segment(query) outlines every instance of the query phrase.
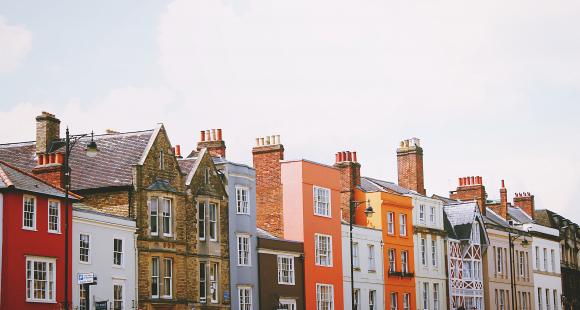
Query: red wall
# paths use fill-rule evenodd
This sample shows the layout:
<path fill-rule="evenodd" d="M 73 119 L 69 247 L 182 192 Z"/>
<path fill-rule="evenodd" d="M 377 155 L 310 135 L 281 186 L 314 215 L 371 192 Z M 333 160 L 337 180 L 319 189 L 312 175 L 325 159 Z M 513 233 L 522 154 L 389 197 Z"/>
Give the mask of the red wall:
<path fill-rule="evenodd" d="M 3 213 L 2 274 L 2 301 L 1 305 L 4 310 L 21 309 L 60 309 L 60 305 L 64 299 L 64 232 L 65 210 L 64 201 L 61 201 L 61 234 L 48 233 L 48 197 L 34 195 L 37 201 L 36 212 L 36 231 L 22 230 L 23 202 L 23 193 L 9 192 L 4 194 Z M 26 302 L 26 256 L 36 256 L 52 258 L 56 258 L 56 303 L 32 303 Z M 72 232 L 72 208 L 69 208 L 69 233 Z M 69 279 L 72 279 L 72 260 L 69 259 Z M 72 288 L 69 280 L 69 302 L 71 295 Z M 69 253 L 72 253 L 71 241 L 69 238 Z"/>

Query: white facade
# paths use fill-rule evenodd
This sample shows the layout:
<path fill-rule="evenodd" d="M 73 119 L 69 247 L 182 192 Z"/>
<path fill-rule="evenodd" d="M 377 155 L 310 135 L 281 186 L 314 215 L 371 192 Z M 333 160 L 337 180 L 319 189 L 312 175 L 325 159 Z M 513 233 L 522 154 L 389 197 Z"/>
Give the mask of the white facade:
<path fill-rule="evenodd" d="M 557 310 L 563 309 L 561 304 L 562 284 L 560 262 L 560 244 L 558 240 L 559 236 L 559 231 L 555 229 L 535 224 L 524 224 L 524 228 L 532 233 L 531 252 L 532 250 L 532 263 L 534 283 L 535 309 L 540 310 L 548 309 Z"/>
<path fill-rule="evenodd" d="M 353 261 L 354 265 L 354 287 L 358 297 L 359 310 L 361 309 L 365 310 L 370 309 L 371 299 L 374 295 L 374 307 L 371 309 L 384 309 L 385 305 L 384 296 L 384 278 L 382 238 L 382 232 L 380 230 L 353 225 L 353 231 L 354 257 Z M 345 309 L 350 309 L 351 301 L 351 277 L 350 254 L 350 241 L 349 224 L 342 223 L 342 240 L 344 301 Z"/>
<path fill-rule="evenodd" d="M 413 236 L 414 240 L 416 295 L 416 301 L 417 309 L 431 309 L 436 310 L 443 309 L 447 309 L 447 303 L 446 298 L 447 294 L 446 283 L 445 238 L 443 212 L 443 205 L 442 201 L 414 194 L 409 194 L 413 200 L 413 223 L 414 231 Z"/>
<path fill-rule="evenodd" d="M 116 301 L 117 305 L 122 304 L 122 309 L 132 309 L 136 303 L 137 289 L 136 280 L 136 226 L 135 221 L 124 218 L 75 207 L 73 211 L 72 245 L 73 251 L 72 265 L 73 279 L 72 291 L 73 309 L 85 310 L 80 303 L 81 288 L 77 283 L 77 274 L 82 273 L 93 273 L 98 279 L 96 285 L 91 285 L 89 291 L 90 309 L 94 309 L 96 302 L 108 301 L 109 306 Z M 88 245 L 86 241 L 88 237 Z"/>

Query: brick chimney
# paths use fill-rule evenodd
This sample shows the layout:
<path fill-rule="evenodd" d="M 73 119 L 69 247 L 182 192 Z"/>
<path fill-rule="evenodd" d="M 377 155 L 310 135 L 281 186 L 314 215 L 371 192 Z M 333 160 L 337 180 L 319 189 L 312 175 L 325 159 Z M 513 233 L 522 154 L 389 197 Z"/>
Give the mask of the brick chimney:
<path fill-rule="evenodd" d="M 482 180 L 482 176 L 473 176 L 469 177 L 465 177 L 459 178 L 459 183 L 456 191 L 450 191 L 450 198 L 458 200 L 467 201 L 473 200 L 477 201 L 479 208 L 480 206 L 481 213 L 485 215 L 485 212 L 487 196 Z"/>
<path fill-rule="evenodd" d="M 507 220 L 508 220 L 508 208 L 507 193 L 507 189 L 505 188 L 505 184 L 504 180 L 501 180 L 500 197 L 500 203 L 488 204 L 488 207 L 492 209 L 495 213 L 499 215 L 503 218 Z"/>
<path fill-rule="evenodd" d="M 204 148 L 207 148 L 211 156 L 217 157 L 221 157 L 226 158 L 226 148 L 225 143 L 222 138 L 222 129 L 213 129 L 209 130 L 201 131 L 200 140 L 197 145 L 197 150 L 199 151 Z"/>
<path fill-rule="evenodd" d="M 253 164 L 256 171 L 256 200 L 257 226 L 269 232 L 278 237 L 283 238 L 284 232 L 283 207 L 283 191 L 281 181 L 281 165 L 280 161 L 284 159 L 284 148 L 280 141 L 280 135 L 278 135 L 256 138 L 256 146 L 252 149 L 253 159 Z"/>
<path fill-rule="evenodd" d="M 64 153 L 59 150 L 56 152 L 49 153 L 52 142 L 60 138 L 60 120 L 56 118 L 53 114 L 47 112 L 43 112 L 38 116 L 36 118 L 36 143 L 37 165 L 32 169 L 32 173 L 44 181 L 58 187 L 64 187 L 64 173 L 63 169 L 64 157 Z"/>
<path fill-rule="evenodd" d="M 423 153 L 423 150 L 420 146 L 420 139 L 416 138 L 406 139 L 401 142 L 397 152 L 398 182 L 399 186 L 415 191 L 426 196 L 426 191 L 424 187 Z"/>
<path fill-rule="evenodd" d="M 535 208 L 534 195 L 532 195 L 528 192 L 524 192 L 526 193 L 516 193 L 513 202 L 515 206 L 520 208 L 529 215 L 533 219 L 535 219 Z"/>
<path fill-rule="evenodd" d="M 354 198 L 354 189 L 361 184 L 360 165 L 357 160 L 357 152 L 348 151 L 337 152 L 334 167 L 340 168 L 341 200 L 342 219 L 349 221 L 350 219 L 350 206 L 351 202 Z"/>
<path fill-rule="evenodd" d="M 60 120 L 55 117 L 55 115 L 47 112 L 43 112 L 38 116 L 36 118 L 36 154 L 44 153 L 48 152 L 52 141 L 60 138 Z"/>

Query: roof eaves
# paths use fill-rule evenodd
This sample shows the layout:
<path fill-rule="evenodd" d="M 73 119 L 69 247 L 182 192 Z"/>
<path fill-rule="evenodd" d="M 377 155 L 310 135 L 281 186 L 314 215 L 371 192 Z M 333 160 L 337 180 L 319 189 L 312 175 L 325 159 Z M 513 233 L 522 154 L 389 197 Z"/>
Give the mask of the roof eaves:
<path fill-rule="evenodd" d="M 199 153 L 198 157 L 196 158 L 194 163 L 187 177 L 186 181 L 186 185 L 189 186 L 190 185 L 193 178 L 202 159 L 206 154 L 207 152 L 207 148 L 203 148 Z"/>
<path fill-rule="evenodd" d="M 0 181 L 2 181 L 6 186 L 7 187 L 13 187 L 14 185 L 5 172 L 0 165 Z M 3 163 L 1 160 L 0 163 Z"/>
<path fill-rule="evenodd" d="M 163 126 L 162 122 L 161 124 L 160 122 L 155 129 L 143 153 L 139 162 L 139 165 L 144 165 L 146 159 L 159 133 Z"/>

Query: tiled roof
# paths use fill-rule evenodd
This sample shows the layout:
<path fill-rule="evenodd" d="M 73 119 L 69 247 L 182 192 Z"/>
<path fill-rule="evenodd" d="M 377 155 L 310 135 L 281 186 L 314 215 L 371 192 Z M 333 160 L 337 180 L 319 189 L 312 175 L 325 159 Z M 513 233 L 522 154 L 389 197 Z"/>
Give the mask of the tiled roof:
<path fill-rule="evenodd" d="M 415 194 L 420 195 L 418 193 L 402 187 L 392 182 L 380 180 L 372 178 L 366 177 L 361 177 L 361 183 L 360 187 L 362 191 L 368 192 L 372 192 L 381 191 L 399 194 L 403 195 L 408 194 Z"/>
<path fill-rule="evenodd" d="M 483 217 L 485 223 L 493 224 L 508 228 L 510 227 L 506 219 L 505 219 L 496 213 L 490 208 L 486 208 L 486 213 Z"/>
<path fill-rule="evenodd" d="M 457 200 L 442 196 L 433 194 L 431 197 L 431 198 L 441 200 L 444 204 L 448 205 L 452 204 L 456 204 L 460 202 L 461 201 Z"/>
<path fill-rule="evenodd" d="M 85 149 L 91 137 L 86 137 L 79 140 L 77 145 L 73 148 L 70 159 L 71 173 L 71 186 L 73 190 L 79 190 L 106 187 L 127 186 L 132 184 L 132 167 L 139 163 L 146 150 L 155 130 L 142 131 L 126 133 L 98 135 L 94 137 L 100 153 L 95 157 L 91 158 L 85 155 Z M 26 142 L 28 143 L 8 144 L 0 145 L 0 160 L 8 162 L 26 171 L 31 171 L 36 165 L 36 153 L 35 142 Z"/>
<path fill-rule="evenodd" d="M 179 167 L 182 173 L 185 175 L 189 174 L 196 160 L 196 158 L 186 158 L 184 159 L 179 159 L 178 161 Z"/>
<path fill-rule="evenodd" d="M 475 202 L 465 202 L 467 203 L 462 203 L 444 206 L 444 215 L 448 223 L 448 229 L 453 229 L 447 233 L 454 236 L 460 240 L 465 240 L 470 238 L 471 232 L 473 225 L 472 225 L 476 219 L 478 207 Z"/>
<path fill-rule="evenodd" d="M 24 191 L 58 197 L 64 197 L 65 195 L 64 189 L 58 188 L 50 185 L 32 175 L 25 172 L 7 163 L 0 161 L 0 190 L 12 188 Z M 72 199 L 76 199 L 80 197 L 71 193 L 70 195 Z"/>
<path fill-rule="evenodd" d="M 518 222 L 522 224 L 532 223 L 533 219 L 525 212 L 520 208 L 518 207 L 508 207 L 508 213 L 511 218 Z"/>

